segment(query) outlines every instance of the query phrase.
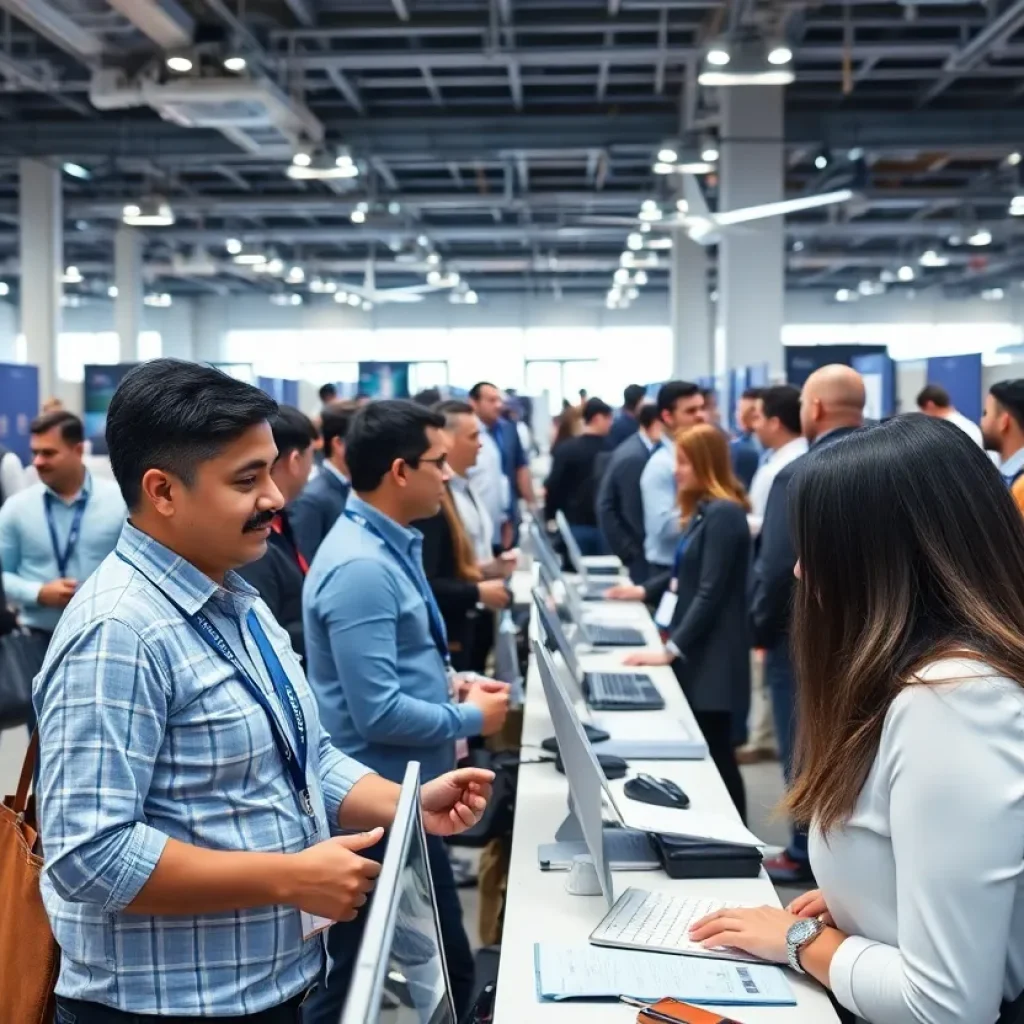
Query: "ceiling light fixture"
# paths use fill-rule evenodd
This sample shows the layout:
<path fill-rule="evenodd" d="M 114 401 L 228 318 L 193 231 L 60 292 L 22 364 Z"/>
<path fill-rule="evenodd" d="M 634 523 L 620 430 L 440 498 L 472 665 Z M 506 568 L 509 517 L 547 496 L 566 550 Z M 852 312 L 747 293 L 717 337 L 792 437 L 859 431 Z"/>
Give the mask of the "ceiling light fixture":
<path fill-rule="evenodd" d="M 288 283 L 293 284 L 302 284 L 305 280 L 305 271 L 301 266 L 295 265 L 290 267 L 285 278 Z"/>
<path fill-rule="evenodd" d="M 815 169 L 822 170 L 826 169 L 829 163 L 829 157 L 824 151 L 815 157 L 814 163 Z"/>
<path fill-rule="evenodd" d="M 225 248 L 228 253 L 233 256 L 242 252 L 243 246 L 242 242 L 236 238 L 228 238 L 225 243 Z"/>
<path fill-rule="evenodd" d="M 69 176 L 82 180 L 89 180 L 91 177 L 91 173 L 88 169 L 81 165 L 73 162 L 66 162 L 62 164 L 62 170 Z"/>
<path fill-rule="evenodd" d="M 152 195 L 143 198 L 136 203 L 129 203 L 124 206 L 122 212 L 122 219 L 123 223 L 130 226 L 145 227 L 167 227 L 175 224 L 175 216 L 173 210 L 169 203 L 163 196 Z"/>
<path fill-rule="evenodd" d="M 4 297 L 9 295 L 10 291 L 10 287 L 8 283 L 4 281 L 0 281 L 0 297 Z"/>
<path fill-rule="evenodd" d="M 223 67 L 227 70 L 234 73 L 238 73 L 245 70 L 247 66 L 247 61 L 242 55 L 230 55 L 223 60 Z"/>
<path fill-rule="evenodd" d="M 648 284 L 648 276 L 645 270 L 641 270 L 637 271 L 633 278 L 634 284 L 641 286 Z"/>
<path fill-rule="evenodd" d="M 1022 160 L 1022 153 L 1014 151 L 1009 154 L 1006 159 L 1007 164 L 1011 166 L 1018 166 Z"/>
<path fill-rule="evenodd" d="M 363 210 L 356 209 L 351 212 L 350 217 L 350 222 L 357 224 L 363 224 L 366 220 L 366 214 Z"/>
<path fill-rule="evenodd" d="M 252 246 L 240 246 L 237 251 L 233 253 L 233 261 L 240 266 L 249 266 L 254 267 L 264 265 L 269 259 L 262 250 Z"/>
<path fill-rule="evenodd" d="M 165 63 L 168 69 L 174 72 L 183 74 L 191 71 L 194 65 L 192 60 L 189 56 L 180 53 L 167 56 Z"/>
<path fill-rule="evenodd" d="M 653 173 L 660 175 L 668 175 L 674 173 L 677 169 L 674 163 L 662 162 L 655 162 L 652 168 Z"/>
<path fill-rule="evenodd" d="M 990 231 L 984 228 L 979 228 L 967 237 L 967 244 L 976 247 L 983 247 L 991 244 L 993 237 Z"/>
<path fill-rule="evenodd" d="M 896 273 L 890 269 L 887 268 L 882 270 L 878 279 L 884 284 L 892 284 L 897 282 L 898 278 Z"/>
<path fill-rule="evenodd" d="M 678 160 L 678 155 L 677 150 L 668 146 L 665 146 L 659 150 L 657 158 L 659 162 L 673 164 Z"/>
<path fill-rule="evenodd" d="M 846 288 L 841 288 L 835 292 L 835 300 L 838 302 L 849 302 L 856 301 L 858 297 L 858 293 Z"/>
<path fill-rule="evenodd" d="M 770 49 L 767 55 L 767 59 L 770 64 L 777 66 L 789 64 L 793 58 L 792 50 L 788 46 L 782 45 L 776 45 Z"/>
<path fill-rule="evenodd" d="M 300 149 L 292 156 L 292 163 L 297 167 L 309 167 L 312 162 L 312 153 L 305 149 Z"/>
<path fill-rule="evenodd" d="M 755 31 L 744 30 L 739 37 L 731 37 L 727 42 L 719 41 L 712 44 L 705 55 L 698 77 L 698 83 L 705 86 L 778 85 L 788 85 L 796 78 L 791 66 L 793 55 L 790 48 L 778 42 L 767 44 L 761 35 Z"/>
<path fill-rule="evenodd" d="M 950 261 L 948 257 L 939 253 L 935 250 L 927 250 L 920 256 L 919 261 L 920 265 L 924 267 L 935 268 L 941 268 L 949 265 Z"/>
<path fill-rule="evenodd" d="M 303 302 L 303 298 L 301 294 L 296 292 L 276 292 L 271 294 L 270 299 L 271 303 L 278 306 L 300 306 Z"/>
<path fill-rule="evenodd" d="M 144 305 L 159 308 L 169 308 L 172 304 L 172 296 L 168 293 L 149 293 L 144 296 Z"/>
<path fill-rule="evenodd" d="M 62 282 L 68 284 L 80 284 L 83 280 L 83 276 L 79 268 L 73 264 L 66 267 L 62 276 Z"/>
<path fill-rule="evenodd" d="M 361 307 L 364 312 L 368 312 L 373 310 L 374 306 L 373 302 L 369 300 L 362 300 Z"/>
<path fill-rule="evenodd" d="M 1009 208 L 1009 214 L 1012 216 L 1024 216 L 1024 194 L 1013 196 Z"/>
<path fill-rule="evenodd" d="M 630 280 L 630 274 L 628 269 L 621 267 L 615 271 L 613 277 L 614 284 L 628 284 Z"/>
<path fill-rule="evenodd" d="M 108 298 L 112 299 L 116 299 L 119 294 L 119 288 L 115 285 L 110 285 L 107 289 L 107 294 Z"/>
<path fill-rule="evenodd" d="M 350 294 L 348 297 L 348 305 L 352 307 L 358 307 L 361 303 L 361 298 L 356 294 Z"/>
<path fill-rule="evenodd" d="M 710 49 L 706 55 L 706 59 L 707 63 L 716 67 L 725 67 L 730 63 L 731 57 L 729 51 L 719 44 Z"/>
<path fill-rule="evenodd" d="M 909 282 L 914 280 L 915 274 L 913 267 L 909 265 L 902 265 L 897 272 L 897 277 L 900 282 Z"/>
<path fill-rule="evenodd" d="M 702 150 L 701 157 L 705 163 L 715 163 L 719 158 L 719 149 L 714 144 L 708 145 Z"/>
<path fill-rule="evenodd" d="M 981 294 L 981 298 L 986 301 L 1001 301 L 1005 296 L 1004 288 L 998 287 L 991 288 L 982 290 Z"/>
<path fill-rule="evenodd" d="M 349 293 L 344 290 L 337 290 L 333 297 L 336 304 L 347 304 L 349 297 Z"/>
<path fill-rule="evenodd" d="M 643 248 L 644 241 L 642 235 L 637 232 L 632 232 L 627 238 L 627 246 L 630 250 L 637 251 Z"/>

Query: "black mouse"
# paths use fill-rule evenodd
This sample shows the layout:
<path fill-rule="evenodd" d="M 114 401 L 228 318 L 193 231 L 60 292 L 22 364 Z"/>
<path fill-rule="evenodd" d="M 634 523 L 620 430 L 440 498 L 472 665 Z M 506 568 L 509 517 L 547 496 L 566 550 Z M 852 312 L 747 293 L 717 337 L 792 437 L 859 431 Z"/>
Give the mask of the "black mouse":
<path fill-rule="evenodd" d="M 600 743 L 610 739 L 610 733 L 602 729 L 598 728 L 586 723 L 581 723 L 583 727 L 587 740 L 592 744 Z M 542 741 L 541 746 L 546 752 L 557 753 L 557 737 L 549 737 Z"/>
<path fill-rule="evenodd" d="M 627 761 L 614 755 L 604 754 L 597 754 L 597 760 L 606 778 L 610 780 L 623 778 L 626 774 L 628 767 Z M 565 774 L 564 767 L 560 754 L 556 754 L 555 769 L 562 774 Z"/>
<path fill-rule="evenodd" d="M 689 798 L 677 784 L 667 779 L 658 779 L 646 773 L 643 773 L 625 783 L 624 792 L 631 799 L 654 805 L 682 809 L 689 807 Z"/>

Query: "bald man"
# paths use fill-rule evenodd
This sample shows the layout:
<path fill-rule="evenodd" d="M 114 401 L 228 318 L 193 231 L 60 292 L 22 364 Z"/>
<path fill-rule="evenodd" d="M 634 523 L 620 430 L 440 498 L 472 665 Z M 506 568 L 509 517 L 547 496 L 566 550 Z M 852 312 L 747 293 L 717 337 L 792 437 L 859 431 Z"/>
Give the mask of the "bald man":
<path fill-rule="evenodd" d="M 774 479 L 767 503 L 753 571 L 751 622 L 756 647 L 765 649 L 764 678 L 770 694 L 783 767 L 788 782 L 790 776 L 795 731 L 793 671 L 789 655 L 788 629 L 796 558 L 789 532 L 788 486 L 804 457 L 800 457 L 784 467 Z M 800 419 L 802 431 L 812 451 L 835 443 L 864 424 L 865 387 L 861 375 L 846 365 L 828 365 L 814 372 L 805 382 L 801 395 Z M 775 884 L 801 884 L 813 881 L 807 853 L 806 833 L 794 829 L 791 843 L 780 856 L 766 860 L 764 866 Z"/>

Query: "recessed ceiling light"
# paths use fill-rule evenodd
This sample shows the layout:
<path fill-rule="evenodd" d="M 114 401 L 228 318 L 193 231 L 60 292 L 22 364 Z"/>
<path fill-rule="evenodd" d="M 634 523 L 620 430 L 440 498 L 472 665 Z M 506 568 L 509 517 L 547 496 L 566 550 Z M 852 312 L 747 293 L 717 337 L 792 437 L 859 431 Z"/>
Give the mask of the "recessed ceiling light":
<path fill-rule="evenodd" d="M 363 210 L 356 209 L 351 212 L 350 217 L 351 222 L 357 224 L 363 224 L 366 220 L 366 214 Z"/>
<path fill-rule="evenodd" d="M 237 255 L 242 251 L 243 245 L 239 239 L 233 238 L 228 238 L 225 243 L 225 250 L 231 255 Z"/>
<path fill-rule="evenodd" d="M 774 47 L 770 50 L 767 56 L 768 62 L 773 65 L 784 65 L 790 63 L 793 58 L 793 54 L 790 48 L 783 45 Z"/>
<path fill-rule="evenodd" d="M 166 60 L 166 65 L 168 69 L 177 73 L 187 73 L 193 69 L 193 61 L 188 57 L 182 54 L 169 56 Z"/>
<path fill-rule="evenodd" d="M 10 287 L 8 283 L 0 280 L 0 297 L 9 295 Z"/>
<path fill-rule="evenodd" d="M 676 166 L 672 163 L 658 161 L 654 164 L 652 169 L 655 174 L 662 175 L 668 175 L 676 171 Z"/>
<path fill-rule="evenodd" d="M 715 163 L 719 158 L 719 150 L 713 146 L 708 146 L 702 150 L 701 157 L 704 162 L 709 163 Z"/>
<path fill-rule="evenodd" d="M 849 289 L 843 288 L 836 291 L 835 298 L 837 302 L 849 302 L 857 300 L 857 293 Z"/>
<path fill-rule="evenodd" d="M 118 298 L 119 290 L 116 285 L 110 285 L 107 289 L 107 294 L 109 298 L 114 299 Z"/>
<path fill-rule="evenodd" d="M 226 70 L 237 73 L 245 70 L 247 63 L 246 59 L 239 55 L 233 55 L 228 57 L 223 61 L 223 65 Z"/>
<path fill-rule="evenodd" d="M 312 156 L 307 150 L 299 150 L 293 155 L 292 162 L 295 165 L 299 167 L 308 167 L 312 162 Z"/>
<path fill-rule="evenodd" d="M 919 259 L 920 265 L 931 268 L 941 268 L 949 265 L 950 258 L 933 250 L 928 250 L 923 253 Z"/>
<path fill-rule="evenodd" d="M 63 283 L 76 284 L 83 282 L 83 276 L 79 268 L 74 265 L 68 265 L 65 269 L 62 279 Z"/>
<path fill-rule="evenodd" d="M 821 170 L 827 168 L 829 162 L 827 156 L 820 154 L 814 159 L 814 165 L 816 169 Z"/>
<path fill-rule="evenodd" d="M 667 147 L 663 147 L 658 154 L 658 161 L 663 163 L 674 164 L 678 158 L 677 150 Z"/>
<path fill-rule="evenodd" d="M 91 178 L 91 173 L 88 169 L 81 165 L 73 162 L 65 162 L 62 166 L 63 171 L 70 176 L 82 180 L 87 180 Z"/>
<path fill-rule="evenodd" d="M 728 51 L 721 47 L 714 47 L 708 51 L 706 58 L 707 62 L 713 66 L 722 67 L 728 65 L 731 59 Z"/>
<path fill-rule="evenodd" d="M 913 267 L 909 265 L 903 265 L 898 269 L 897 274 L 898 279 L 903 282 L 908 282 L 914 280 L 915 274 Z"/>
<path fill-rule="evenodd" d="M 1016 166 L 1020 164 L 1022 160 L 1022 154 L 1019 152 L 1012 152 L 1007 156 L 1006 161 L 1010 166 Z"/>
<path fill-rule="evenodd" d="M 636 251 L 642 249 L 644 241 L 642 235 L 637 232 L 632 232 L 627 239 L 627 247 L 631 250 Z"/>
<path fill-rule="evenodd" d="M 993 237 L 990 231 L 984 228 L 979 228 L 967 238 L 967 244 L 976 247 L 983 247 L 991 244 Z"/>

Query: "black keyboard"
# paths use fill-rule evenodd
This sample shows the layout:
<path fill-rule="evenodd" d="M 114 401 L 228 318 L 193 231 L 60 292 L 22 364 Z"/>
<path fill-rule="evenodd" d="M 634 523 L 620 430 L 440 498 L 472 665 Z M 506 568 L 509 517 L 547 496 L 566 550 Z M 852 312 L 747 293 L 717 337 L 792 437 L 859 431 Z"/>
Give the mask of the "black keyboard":
<path fill-rule="evenodd" d="M 601 672 L 585 673 L 584 684 L 588 705 L 595 710 L 662 710 L 666 704 L 649 675 L 639 673 Z"/>
<path fill-rule="evenodd" d="M 596 624 L 588 622 L 583 632 L 588 643 L 594 646 L 629 647 L 641 647 L 646 645 L 646 639 L 643 633 L 636 629 L 629 627 L 622 627 Z"/>

